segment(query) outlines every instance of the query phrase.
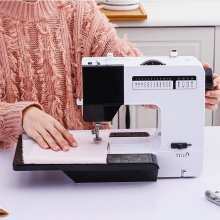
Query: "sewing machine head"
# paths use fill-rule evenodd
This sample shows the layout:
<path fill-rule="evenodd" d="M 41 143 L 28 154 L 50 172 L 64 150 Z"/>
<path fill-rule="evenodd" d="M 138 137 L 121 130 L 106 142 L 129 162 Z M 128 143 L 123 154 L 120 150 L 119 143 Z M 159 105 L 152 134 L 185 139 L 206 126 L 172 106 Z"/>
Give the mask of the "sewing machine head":
<path fill-rule="evenodd" d="M 205 112 L 204 104 L 205 102 L 205 89 L 212 89 L 212 74 L 211 69 L 204 70 L 202 65 L 195 57 L 185 56 L 178 56 L 177 51 L 173 50 L 168 57 L 113 57 L 112 53 L 105 57 L 83 58 L 82 62 L 83 80 L 83 100 L 77 102 L 83 105 L 83 120 L 89 122 L 94 122 L 111 121 L 119 109 L 121 105 L 154 105 L 158 106 L 158 112 L 157 129 L 154 135 L 135 138 L 135 137 L 109 137 L 109 151 L 111 154 L 118 153 L 129 153 L 133 154 L 138 153 L 148 153 L 155 154 L 159 160 L 160 168 L 159 177 L 186 176 L 196 176 L 200 174 L 202 170 L 203 140 L 204 134 Z M 118 147 L 123 145 L 128 147 Z M 97 132 L 93 132 L 97 136 Z"/>

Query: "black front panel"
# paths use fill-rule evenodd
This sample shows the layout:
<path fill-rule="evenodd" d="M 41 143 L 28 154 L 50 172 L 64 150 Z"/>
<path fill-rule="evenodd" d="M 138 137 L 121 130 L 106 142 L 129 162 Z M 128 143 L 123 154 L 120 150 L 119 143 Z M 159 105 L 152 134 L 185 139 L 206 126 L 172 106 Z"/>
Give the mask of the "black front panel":
<path fill-rule="evenodd" d="M 89 65 L 87 66 L 83 66 L 83 105 L 106 105 L 104 106 L 113 105 L 123 105 L 124 103 L 124 66 L 122 65 L 111 65 L 107 66 L 102 65 L 94 66 Z"/>

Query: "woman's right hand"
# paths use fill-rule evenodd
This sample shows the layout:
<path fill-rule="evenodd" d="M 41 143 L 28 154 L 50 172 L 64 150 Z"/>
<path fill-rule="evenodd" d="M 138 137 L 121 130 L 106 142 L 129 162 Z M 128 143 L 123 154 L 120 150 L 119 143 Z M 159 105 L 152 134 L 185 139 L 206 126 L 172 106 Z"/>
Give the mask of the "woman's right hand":
<path fill-rule="evenodd" d="M 48 149 L 50 148 L 55 151 L 59 151 L 61 148 L 64 152 L 69 150 L 69 146 L 73 147 L 77 147 L 77 143 L 71 133 L 67 130 L 55 119 L 41 110 L 34 106 L 28 106 L 23 112 L 23 128 L 27 134 L 29 136 L 36 140 L 40 146 L 44 149 Z"/>

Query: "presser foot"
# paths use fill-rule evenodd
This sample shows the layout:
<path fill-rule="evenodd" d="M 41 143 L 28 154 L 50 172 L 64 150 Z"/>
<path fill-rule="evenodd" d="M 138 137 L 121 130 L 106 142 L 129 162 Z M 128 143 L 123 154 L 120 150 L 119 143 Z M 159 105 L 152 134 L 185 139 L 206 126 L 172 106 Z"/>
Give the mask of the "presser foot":
<path fill-rule="evenodd" d="M 101 137 L 97 138 L 96 137 L 92 140 L 94 140 L 94 142 L 98 142 L 102 141 L 102 138 Z"/>
<path fill-rule="evenodd" d="M 99 137 L 99 128 L 102 126 L 109 126 L 109 124 L 107 123 L 96 123 L 95 125 L 95 129 L 90 132 L 94 135 L 95 135 L 94 140 L 93 138 L 94 142 L 98 142 L 97 143 L 103 140 L 101 139 L 103 138 Z"/>

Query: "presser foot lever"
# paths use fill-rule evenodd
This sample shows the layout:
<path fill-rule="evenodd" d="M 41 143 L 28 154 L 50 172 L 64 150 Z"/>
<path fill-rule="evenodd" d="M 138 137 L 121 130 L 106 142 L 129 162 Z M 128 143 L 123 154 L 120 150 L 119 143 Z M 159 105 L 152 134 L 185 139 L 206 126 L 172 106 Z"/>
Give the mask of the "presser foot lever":
<path fill-rule="evenodd" d="M 107 123 L 96 123 L 95 125 L 95 129 L 90 132 L 94 135 L 95 135 L 95 138 L 93 139 L 95 142 L 99 142 L 103 140 L 101 139 L 103 138 L 99 137 L 99 128 L 102 126 L 109 126 L 109 124 Z"/>

